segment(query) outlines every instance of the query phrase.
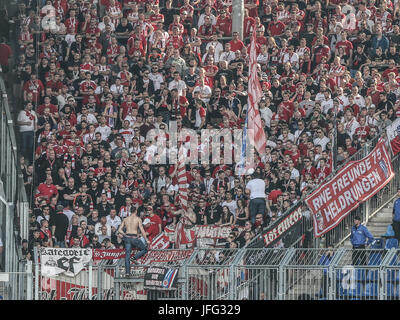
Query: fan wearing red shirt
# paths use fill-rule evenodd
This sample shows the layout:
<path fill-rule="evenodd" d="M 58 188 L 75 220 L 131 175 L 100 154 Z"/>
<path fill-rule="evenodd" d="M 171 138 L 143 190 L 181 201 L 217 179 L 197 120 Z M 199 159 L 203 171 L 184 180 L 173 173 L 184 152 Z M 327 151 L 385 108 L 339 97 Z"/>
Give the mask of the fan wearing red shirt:
<path fill-rule="evenodd" d="M 84 248 L 88 247 L 90 242 L 89 242 L 88 238 L 84 235 L 83 228 L 79 226 L 78 225 L 77 231 L 77 235 L 70 239 L 69 244 L 70 247 L 72 247 L 75 245 L 80 244 L 78 245 L 82 248 Z"/>
<path fill-rule="evenodd" d="M 331 51 L 329 47 L 323 43 L 323 41 L 320 37 L 316 42 L 316 46 L 314 47 L 313 52 L 315 63 L 315 65 L 319 65 L 321 63 L 322 59 L 322 57 L 324 57 L 328 59 L 330 55 L 330 51 Z"/>
<path fill-rule="evenodd" d="M 273 16 L 273 21 L 270 22 L 268 26 L 267 30 L 270 36 L 279 36 L 283 33 L 285 29 L 285 25 L 283 22 L 279 21 L 278 20 L 276 13 L 274 13 Z"/>
<path fill-rule="evenodd" d="M 79 20 L 76 16 L 76 12 L 75 9 L 71 9 L 69 12 L 70 17 L 69 18 L 65 20 L 64 24 L 67 30 L 70 29 L 72 29 L 76 35 L 77 32 L 78 34 Z"/>
<path fill-rule="evenodd" d="M 49 242 L 49 246 L 52 247 L 52 234 L 48 227 L 49 226 L 48 221 L 49 220 L 43 219 L 40 222 L 41 226 L 40 231 L 39 238 L 43 241 Z M 48 209 L 46 210 L 49 210 L 49 208 L 47 207 Z"/>
<path fill-rule="evenodd" d="M 192 5 L 190 5 L 190 0 L 184 0 L 184 4 L 183 5 L 180 9 L 180 14 L 185 11 L 186 11 L 188 18 L 189 16 L 192 20 L 193 19 L 194 9 Z"/>
<path fill-rule="evenodd" d="M 250 33 L 254 27 L 255 23 L 255 19 L 251 16 L 249 16 L 249 13 L 247 9 L 244 10 L 243 29 L 243 37 L 245 38 L 251 35 L 250 34 Z"/>
<path fill-rule="evenodd" d="M 311 174 L 312 179 L 315 179 L 317 175 L 317 171 L 315 167 L 312 166 L 311 159 L 308 157 L 307 156 L 304 160 L 304 162 L 305 166 L 301 172 L 302 179 L 306 178 L 305 177 L 306 172 L 307 173 Z"/>
<path fill-rule="evenodd" d="M 254 17 L 258 17 L 258 14 L 259 0 L 245 0 L 244 3 L 245 10 L 249 10 L 248 11 L 249 16 Z"/>
<path fill-rule="evenodd" d="M 38 79 L 36 79 L 36 74 L 32 72 L 31 76 L 31 80 L 26 81 L 23 87 L 24 97 L 24 101 L 27 101 L 27 93 L 31 93 L 33 98 L 33 102 L 38 102 L 40 99 L 44 94 L 44 87 L 42 81 Z"/>
<path fill-rule="evenodd" d="M 280 120 L 289 121 L 290 118 L 292 117 L 294 109 L 294 105 L 292 101 L 289 100 L 289 94 L 288 92 L 284 92 L 282 95 L 283 97 L 283 101 L 279 104 L 278 108 L 278 112 L 280 119 Z"/>
<path fill-rule="evenodd" d="M 153 13 L 154 14 L 150 15 L 149 20 L 152 25 L 154 29 L 154 31 L 157 30 L 157 24 L 160 22 L 164 23 L 164 15 L 159 12 L 159 7 L 157 6 L 153 6 Z"/>
<path fill-rule="evenodd" d="M 395 65 L 395 61 L 392 59 L 390 59 L 389 62 L 389 68 L 388 68 L 383 72 L 382 76 L 386 81 L 388 78 L 388 76 L 390 72 L 396 73 L 395 74 L 396 78 L 399 74 L 399 72 L 396 66 Z"/>
<path fill-rule="evenodd" d="M 230 50 L 233 52 L 240 50 L 244 47 L 244 43 L 239 39 L 239 35 L 238 32 L 233 32 L 233 39 L 229 41 L 231 48 Z"/>
<path fill-rule="evenodd" d="M 54 93 L 60 94 L 62 89 L 64 85 L 60 79 L 60 78 L 59 74 L 54 74 L 56 75 L 52 76 L 50 80 L 46 82 L 46 88 L 51 88 Z"/>
<path fill-rule="evenodd" d="M 56 187 L 53 183 L 53 179 L 52 179 L 51 175 L 47 175 L 45 182 L 42 183 L 38 186 L 37 191 L 36 197 L 39 197 L 44 198 L 49 204 L 51 197 L 56 196 L 58 200 L 58 191 Z"/>
<path fill-rule="evenodd" d="M 168 33 L 172 33 L 174 27 L 177 27 L 179 32 L 179 34 L 183 34 L 184 30 L 184 26 L 183 25 L 180 21 L 180 16 L 178 15 L 174 15 L 173 22 L 169 27 L 168 31 L 170 32 Z"/>
<path fill-rule="evenodd" d="M 127 115 L 131 113 L 132 109 L 136 109 L 138 108 L 137 104 L 133 101 L 132 94 L 130 93 L 128 93 L 125 98 L 123 102 L 121 103 L 120 112 L 120 116 L 121 122 L 125 119 Z"/>
<path fill-rule="evenodd" d="M 109 57 L 108 62 L 110 64 L 114 64 L 114 58 L 120 54 L 120 47 L 115 36 L 111 36 L 111 43 L 108 47 L 106 52 L 108 59 Z"/>
<path fill-rule="evenodd" d="M 58 118 L 58 108 L 57 106 L 50 103 L 50 97 L 46 96 L 44 99 L 44 104 L 41 105 L 37 108 L 36 113 L 43 116 L 45 108 L 49 108 L 50 112 L 54 117 L 56 114 Z"/>
<path fill-rule="evenodd" d="M 149 240 L 151 242 L 153 238 L 154 238 L 159 234 L 162 232 L 162 221 L 160 217 L 158 215 L 154 214 L 153 207 L 148 205 L 147 209 L 148 217 L 144 219 L 144 220 L 143 224 Z"/>
<path fill-rule="evenodd" d="M 172 44 L 175 49 L 179 49 L 183 47 L 184 45 L 183 37 L 179 34 L 179 29 L 176 27 L 174 27 L 172 33 L 172 34 L 168 39 L 166 46 L 167 48 L 172 42 Z"/>
<path fill-rule="evenodd" d="M 353 96 L 349 96 L 348 101 L 349 99 L 349 105 L 344 107 L 344 111 L 345 113 L 348 108 L 350 108 L 353 112 L 354 116 L 357 117 L 360 111 L 360 107 L 356 104 L 355 105 Z"/>
<path fill-rule="evenodd" d="M 359 141 L 363 139 L 367 139 L 370 133 L 370 127 L 367 123 L 366 125 L 366 117 L 364 116 L 360 116 L 359 121 L 360 126 L 355 130 L 355 135 L 357 136 L 358 140 Z"/>
<path fill-rule="evenodd" d="M 353 145 L 353 143 L 350 137 L 349 137 L 345 139 L 345 146 L 346 150 L 349 154 L 349 156 L 353 156 L 352 155 L 357 152 L 357 150 Z"/>
<path fill-rule="evenodd" d="M 264 35 L 264 33 L 262 29 L 257 29 L 256 32 L 256 43 L 260 45 L 259 46 L 263 45 L 267 45 L 268 44 L 268 40 L 267 39 Z"/>
<path fill-rule="evenodd" d="M 341 34 L 341 41 L 338 41 L 335 46 L 336 50 L 341 46 L 345 48 L 346 56 L 347 54 L 350 58 L 352 56 L 353 50 L 353 43 L 348 40 L 347 39 L 347 33 L 346 31 L 342 31 Z"/>
<path fill-rule="evenodd" d="M 232 32 L 232 20 L 227 14 L 225 10 L 223 10 L 217 18 L 216 26 L 217 32 L 221 33 L 222 36 L 226 37 L 231 36 Z"/>
<path fill-rule="evenodd" d="M 323 181 L 326 177 L 328 177 L 331 172 L 331 171 L 327 163 L 325 158 L 321 158 L 320 161 L 320 167 L 316 169 L 316 174 L 319 181 Z"/>
<path fill-rule="evenodd" d="M 80 83 L 80 93 L 83 95 L 88 95 L 89 93 L 89 89 L 91 89 L 96 90 L 97 86 L 95 82 L 91 80 L 91 73 L 87 71 L 85 74 L 86 78 L 85 80 Z"/>
<path fill-rule="evenodd" d="M 216 33 L 216 28 L 211 23 L 210 17 L 206 16 L 205 16 L 204 20 L 204 24 L 200 26 L 198 33 L 199 38 L 201 39 L 202 43 L 207 43 L 211 41 L 211 37 Z"/>

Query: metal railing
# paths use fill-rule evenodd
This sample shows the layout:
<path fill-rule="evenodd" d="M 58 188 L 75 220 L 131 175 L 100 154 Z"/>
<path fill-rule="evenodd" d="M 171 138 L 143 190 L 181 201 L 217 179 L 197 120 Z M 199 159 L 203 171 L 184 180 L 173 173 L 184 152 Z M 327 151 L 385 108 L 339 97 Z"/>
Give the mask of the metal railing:
<path fill-rule="evenodd" d="M 133 266 L 134 275 L 128 279 L 121 276 L 123 259 L 110 263 L 103 261 L 97 265 L 91 263 L 75 277 L 68 277 L 60 275 L 53 277 L 41 276 L 40 265 L 35 262 L 35 299 L 42 300 L 50 299 L 55 300 L 216 300 L 349 300 L 399 300 L 400 280 L 400 250 L 394 248 L 389 250 L 375 249 L 356 250 L 341 248 L 331 249 L 313 249 L 283 248 L 279 249 L 263 248 L 242 250 L 234 249 L 195 249 L 189 259 L 173 265 L 180 270 L 176 290 L 149 290 L 144 288 L 144 275 L 147 267 L 157 265 L 153 263 Z"/>
<path fill-rule="evenodd" d="M 6 88 L 5 84 L 0 74 L 0 92 L 1 96 L 0 101 L 0 194 L 0 216 L 1 234 L 4 245 L 4 254 L 0 259 L 0 263 L 6 272 L 18 272 L 21 255 L 20 251 L 21 237 L 27 239 L 28 237 L 28 215 L 29 205 L 24 186 L 23 177 L 20 171 L 17 153 L 17 145 L 14 130 L 14 122 L 10 110 Z"/>

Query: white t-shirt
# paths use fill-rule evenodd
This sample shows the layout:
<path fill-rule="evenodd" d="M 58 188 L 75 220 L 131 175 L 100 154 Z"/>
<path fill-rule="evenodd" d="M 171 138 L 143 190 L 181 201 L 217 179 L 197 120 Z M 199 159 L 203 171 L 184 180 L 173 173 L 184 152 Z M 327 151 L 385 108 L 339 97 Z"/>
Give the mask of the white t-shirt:
<path fill-rule="evenodd" d="M 315 146 L 316 145 L 321 145 L 322 147 L 322 151 L 325 151 L 326 147 L 326 144 L 330 142 L 330 139 L 328 137 L 324 136 L 323 138 L 317 138 L 313 140 Z"/>
<path fill-rule="evenodd" d="M 34 111 L 30 111 L 31 117 L 35 117 L 34 118 L 32 121 L 30 118 L 27 114 L 27 111 L 23 110 L 19 113 L 17 120 L 18 121 L 22 122 L 26 122 L 30 121 L 32 123 L 29 125 L 23 125 L 19 126 L 19 131 L 22 132 L 34 131 L 34 122 L 38 123 L 37 122 L 37 117 L 35 112 Z"/>
<path fill-rule="evenodd" d="M 186 83 L 182 80 L 177 80 L 179 81 L 173 80 L 169 83 L 168 88 L 170 92 L 173 89 L 177 89 L 178 91 L 178 95 L 181 96 L 183 95 L 183 90 L 184 90 L 187 88 Z"/>
<path fill-rule="evenodd" d="M 227 206 L 232 214 L 233 214 L 234 217 L 236 217 L 237 204 L 236 201 L 232 200 L 231 202 L 224 201 L 222 204 L 222 207 Z"/>
<path fill-rule="evenodd" d="M 154 86 L 154 90 L 158 90 L 160 89 L 160 85 L 163 81 L 164 82 L 163 76 L 159 73 L 154 73 L 156 74 L 150 73 L 149 75 L 149 79 L 153 81 Z"/>
<path fill-rule="evenodd" d="M 106 141 L 108 138 L 108 137 L 111 133 L 111 128 L 109 126 L 105 125 L 104 127 L 102 126 L 97 127 L 95 131 L 96 132 L 100 132 L 102 135 L 102 140 Z"/>
<path fill-rule="evenodd" d="M 246 189 L 249 189 L 250 191 L 250 199 L 260 198 L 264 198 L 266 197 L 265 192 L 265 184 L 264 180 L 260 179 L 251 179 L 246 185 Z"/>

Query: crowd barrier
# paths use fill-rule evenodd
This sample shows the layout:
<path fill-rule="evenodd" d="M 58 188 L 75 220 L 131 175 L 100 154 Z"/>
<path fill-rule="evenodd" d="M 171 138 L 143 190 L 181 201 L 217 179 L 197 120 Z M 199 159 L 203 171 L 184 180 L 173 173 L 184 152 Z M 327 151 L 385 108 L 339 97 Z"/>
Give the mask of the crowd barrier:
<path fill-rule="evenodd" d="M 400 250 L 393 248 L 389 250 L 371 248 L 360 251 L 345 248 L 327 249 L 309 249 L 289 248 L 273 249 L 269 248 L 257 249 L 194 249 L 186 259 L 167 262 L 163 261 L 132 265 L 130 278 L 124 278 L 124 259 L 114 260 L 103 260 L 97 264 L 92 260 L 75 276 L 60 275 L 52 276 L 42 273 L 42 265 L 36 260 L 34 264 L 34 298 L 38 300 L 398 300 L 400 288 Z M 148 288 L 146 284 L 147 272 L 160 268 L 177 271 L 176 285 L 170 288 Z"/>
<path fill-rule="evenodd" d="M 10 298 L 18 298 L 27 294 L 21 285 L 25 286 L 27 282 L 22 279 L 25 275 L 24 271 L 25 265 L 19 262 L 22 258 L 21 251 L 21 238 L 28 238 L 28 218 L 29 206 L 18 159 L 16 137 L 14 131 L 14 122 L 10 109 L 6 87 L 2 76 L 0 73 L 0 182 L 0 238 L 2 241 L 4 250 L 0 257 L 0 272 L 5 272 L 0 274 L 0 294 L 3 299 Z"/>

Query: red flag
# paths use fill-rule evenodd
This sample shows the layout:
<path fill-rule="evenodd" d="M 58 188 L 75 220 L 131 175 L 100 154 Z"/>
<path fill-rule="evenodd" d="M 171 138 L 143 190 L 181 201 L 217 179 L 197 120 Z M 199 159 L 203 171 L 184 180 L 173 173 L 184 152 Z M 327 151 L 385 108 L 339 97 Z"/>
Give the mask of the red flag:
<path fill-rule="evenodd" d="M 257 66 L 256 41 L 256 33 L 257 32 L 253 31 L 250 48 L 249 61 L 249 70 L 248 93 L 247 122 L 248 127 L 247 127 L 249 138 L 250 143 L 254 145 L 256 149 L 260 156 L 265 155 L 266 139 L 264 129 L 262 125 L 261 119 L 258 108 L 258 104 L 263 94 L 258 77 Z"/>

